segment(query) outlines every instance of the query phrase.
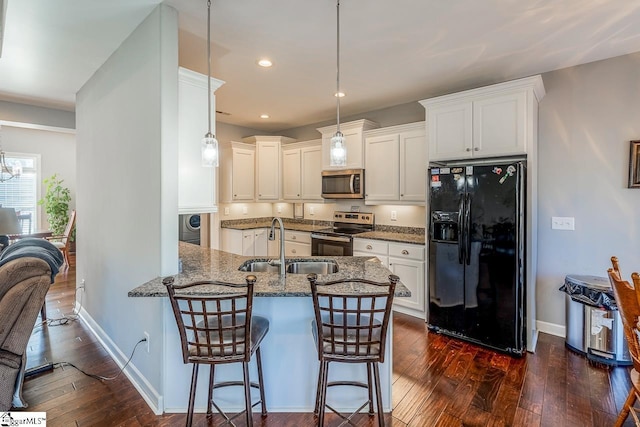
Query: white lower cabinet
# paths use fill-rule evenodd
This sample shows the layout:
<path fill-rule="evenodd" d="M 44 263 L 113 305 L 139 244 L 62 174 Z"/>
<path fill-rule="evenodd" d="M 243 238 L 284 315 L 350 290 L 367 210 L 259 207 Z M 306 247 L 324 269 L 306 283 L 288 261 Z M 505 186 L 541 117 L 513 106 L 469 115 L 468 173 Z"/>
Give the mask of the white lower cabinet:
<path fill-rule="evenodd" d="M 375 256 L 379 258 L 382 264 L 390 269 L 395 275 L 399 276 L 401 281 L 411 292 L 411 297 L 399 297 L 394 299 L 393 310 L 424 319 L 426 314 L 425 309 L 425 249 L 423 245 L 386 242 L 377 240 L 354 238 L 354 256 Z"/>
<path fill-rule="evenodd" d="M 226 228 L 221 230 L 221 247 L 223 251 L 246 256 L 267 256 L 267 248 L 268 234 L 269 230 L 265 229 L 252 229 L 246 230 L 228 229 Z"/>
<path fill-rule="evenodd" d="M 311 256 L 311 238 L 310 233 L 287 230 L 285 230 L 285 256 L 290 257 Z"/>

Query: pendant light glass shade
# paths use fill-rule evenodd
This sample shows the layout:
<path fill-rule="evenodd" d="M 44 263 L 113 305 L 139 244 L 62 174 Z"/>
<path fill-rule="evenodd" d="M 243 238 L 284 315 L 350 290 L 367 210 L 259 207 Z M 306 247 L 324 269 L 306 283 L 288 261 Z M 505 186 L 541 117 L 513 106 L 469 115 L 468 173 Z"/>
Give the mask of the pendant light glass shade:
<path fill-rule="evenodd" d="M 336 92 L 337 114 L 337 123 L 336 132 L 331 139 L 330 152 L 330 166 L 346 166 L 347 153 L 344 136 L 340 130 L 340 100 L 341 96 L 340 85 L 340 21 L 339 16 L 340 1 L 337 0 L 337 35 L 336 39 L 337 43 L 337 62 L 336 84 L 337 88 Z"/>
<path fill-rule="evenodd" d="M 337 131 L 335 135 L 331 138 L 330 157 L 330 166 L 346 166 L 346 158 L 347 153 L 344 136 L 340 131 Z"/>
<path fill-rule="evenodd" d="M 211 22 L 211 1 L 207 0 L 207 7 L 208 14 L 207 25 L 207 46 L 208 74 L 207 78 L 208 88 L 207 94 L 208 104 L 208 130 L 201 142 L 201 149 L 202 167 L 219 167 L 218 142 L 211 130 L 211 117 L 212 113 L 211 108 L 212 98 L 211 91 L 211 54 L 210 50 L 211 40 L 210 34 Z"/>
<path fill-rule="evenodd" d="M 201 147 L 202 167 L 219 167 L 218 150 L 218 141 L 212 133 L 207 133 L 201 143 Z"/>

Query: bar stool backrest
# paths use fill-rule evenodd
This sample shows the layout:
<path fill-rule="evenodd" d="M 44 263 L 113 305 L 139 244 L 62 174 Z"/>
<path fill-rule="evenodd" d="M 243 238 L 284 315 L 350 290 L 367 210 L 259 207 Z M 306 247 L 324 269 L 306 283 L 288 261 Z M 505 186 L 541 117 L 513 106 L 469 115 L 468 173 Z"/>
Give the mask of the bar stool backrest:
<path fill-rule="evenodd" d="M 184 363 L 229 363 L 241 361 L 249 362 L 251 355 L 251 324 L 254 276 L 247 276 L 247 284 L 237 284 L 212 281 L 200 281 L 182 285 L 173 285 L 173 277 L 165 278 L 163 282 L 167 289 L 180 336 Z M 198 294 L 198 287 L 213 287 L 215 295 L 206 295 Z"/>
<path fill-rule="evenodd" d="M 316 274 L 311 274 L 307 277 L 311 285 L 315 319 L 315 325 L 321 325 L 313 330 L 317 340 L 318 355 L 320 360 L 329 360 L 347 362 L 384 362 L 386 336 L 396 284 L 400 279 L 394 275 L 389 276 L 389 282 L 378 282 L 362 279 L 345 279 L 322 283 L 318 283 Z"/>

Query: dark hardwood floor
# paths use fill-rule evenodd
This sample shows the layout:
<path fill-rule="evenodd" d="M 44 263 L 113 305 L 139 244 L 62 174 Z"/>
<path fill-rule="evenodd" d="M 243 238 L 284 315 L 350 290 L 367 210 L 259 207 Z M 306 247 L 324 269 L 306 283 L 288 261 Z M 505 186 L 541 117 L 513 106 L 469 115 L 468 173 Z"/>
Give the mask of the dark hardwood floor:
<path fill-rule="evenodd" d="M 406 315 L 394 314 L 393 412 L 385 417 L 390 426 L 612 426 L 630 386 L 627 368 L 606 368 L 588 363 L 585 358 L 566 350 L 563 339 L 541 333 L 537 352 L 520 359 L 492 352 L 480 347 L 428 332 L 424 322 Z M 47 426 L 184 426 L 185 414 L 155 416 L 124 375 L 112 381 L 101 381 L 87 376 L 69 366 L 61 366 L 50 372 L 26 378 L 23 396 L 30 405 L 28 410 L 47 412 Z M 90 373 L 111 377 L 120 370 L 80 320 L 35 327 L 28 349 L 29 366 L 36 366 L 44 362 L 69 362 Z M 59 274 L 47 297 L 47 312 L 50 319 L 60 318 L 72 313 L 76 280 L 74 258 L 69 272 Z M 299 427 L 316 425 L 312 414 L 288 413 L 269 413 L 265 419 L 254 413 L 254 424 L 266 427 Z M 194 426 L 220 425 L 220 418 L 209 420 L 204 414 L 195 414 Z M 359 426 L 377 426 L 376 418 L 361 414 L 354 422 Z M 339 425 L 337 417 L 329 415 L 326 425 Z"/>

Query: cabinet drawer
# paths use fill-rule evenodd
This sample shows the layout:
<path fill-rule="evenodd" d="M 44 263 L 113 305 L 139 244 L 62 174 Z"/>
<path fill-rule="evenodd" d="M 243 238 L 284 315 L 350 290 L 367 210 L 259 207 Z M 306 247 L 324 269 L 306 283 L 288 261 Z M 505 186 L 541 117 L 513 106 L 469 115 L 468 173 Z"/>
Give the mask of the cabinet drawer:
<path fill-rule="evenodd" d="M 363 239 L 359 239 L 355 238 L 353 242 L 353 249 L 354 251 L 370 253 L 374 254 L 378 254 L 387 255 L 388 251 L 389 244 L 385 242 L 381 241 Z"/>
<path fill-rule="evenodd" d="M 311 248 L 310 244 L 290 241 L 285 241 L 285 257 L 292 257 L 311 256 Z"/>
<path fill-rule="evenodd" d="M 422 261 L 424 261 L 425 247 L 420 245 L 401 244 L 389 243 L 389 256 L 391 257 L 411 259 Z"/>
<path fill-rule="evenodd" d="M 311 237 L 310 233 L 306 232 L 300 232 L 288 230 L 285 230 L 285 241 L 289 241 L 294 242 L 311 244 Z"/>

